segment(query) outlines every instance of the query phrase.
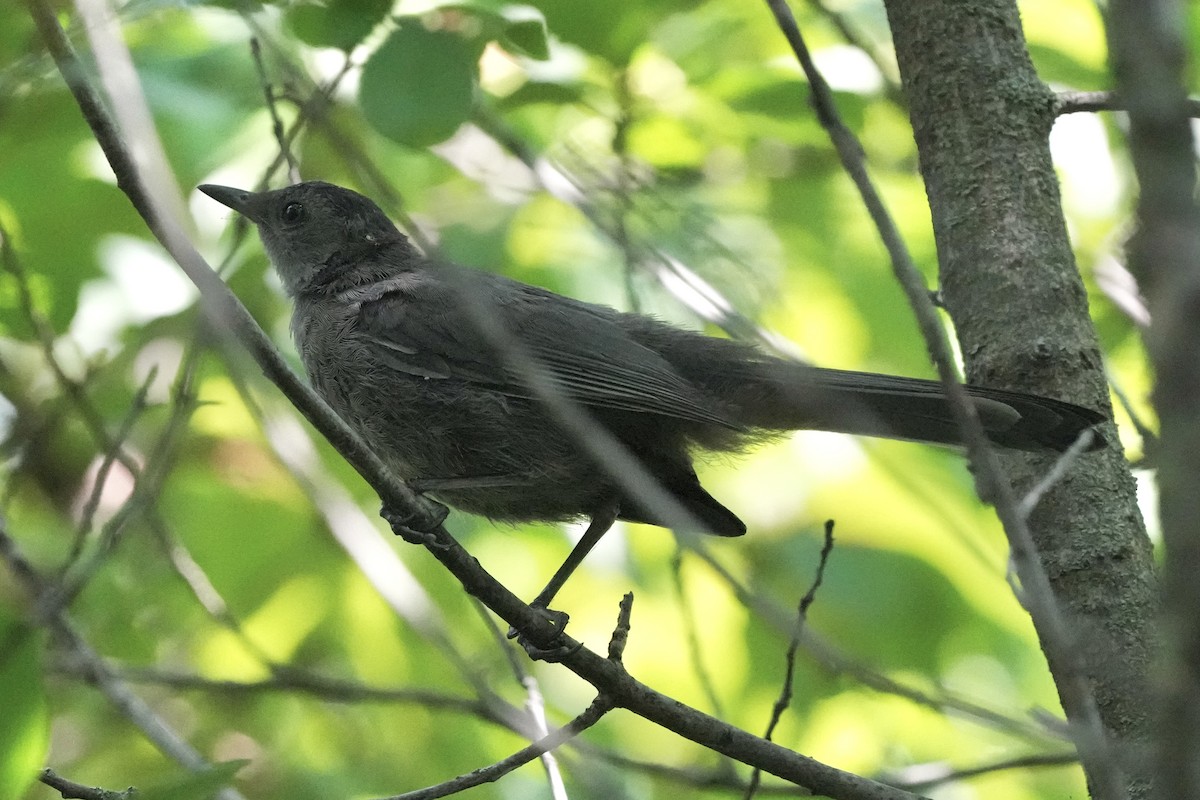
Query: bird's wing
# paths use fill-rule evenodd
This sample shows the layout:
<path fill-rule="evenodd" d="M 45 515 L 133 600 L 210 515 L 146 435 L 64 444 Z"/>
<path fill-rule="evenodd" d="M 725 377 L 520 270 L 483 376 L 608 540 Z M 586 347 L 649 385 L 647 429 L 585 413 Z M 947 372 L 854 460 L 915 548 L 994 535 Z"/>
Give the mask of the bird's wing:
<path fill-rule="evenodd" d="M 429 379 L 468 381 L 511 396 L 532 399 L 536 396 L 512 350 L 491 341 L 472 317 L 471 307 L 490 312 L 520 354 L 533 359 L 563 396 L 589 407 L 660 415 L 737 429 L 700 391 L 679 375 L 661 355 L 633 340 L 618 326 L 616 311 L 576 301 L 495 275 L 440 266 L 431 269 L 454 271 L 417 277 L 362 303 L 357 320 L 359 333 L 377 345 L 376 352 L 385 366 Z M 470 300 L 463 293 L 475 293 Z"/>

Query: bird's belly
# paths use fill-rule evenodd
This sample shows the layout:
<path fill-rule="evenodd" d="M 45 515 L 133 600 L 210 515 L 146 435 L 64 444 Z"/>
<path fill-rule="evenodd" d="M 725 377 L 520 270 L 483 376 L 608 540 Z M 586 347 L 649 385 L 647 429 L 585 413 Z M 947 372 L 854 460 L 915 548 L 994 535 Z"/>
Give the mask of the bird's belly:
<path fill-rule="evenodd" d="M 507 521 L 569 519 L 590 513 L 611 485 L 571 440 L 549 421 L 535 401 L 514 397 L 465 381 L 427 378 L 388 371 L 385 382 L 365 377 L 358 369 L 347 370 L 328 364 L 309 368 L 314 387 L 334 409 L 400 477 L 430 486 L 429 493 L 457 508 Z"/>

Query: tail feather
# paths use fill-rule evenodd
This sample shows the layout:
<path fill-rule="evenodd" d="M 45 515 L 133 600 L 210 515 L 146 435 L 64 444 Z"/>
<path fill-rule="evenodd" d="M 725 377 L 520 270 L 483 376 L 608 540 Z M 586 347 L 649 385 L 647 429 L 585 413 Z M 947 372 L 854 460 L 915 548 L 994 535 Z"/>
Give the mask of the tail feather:
<path fill-rule="evenodd" d="M 628 333 L 663 356 L 681 376 L 720 402 L 723 415 L 740 427 L 773 430 L 816 429 L 854 434 L 961 445 L 961 434 L 941 384 L 937 381 L 819 368 L 767 356 L 748 344 L 686 332 L 638 315 L 622 315 L 621 320 Z M 1082 432 L 1106 420 L 1102 414 L 1074 404 L 1025 393 L 968 385 L 965 389 L 973 401 L 987 435 L 995 444 L 1027 451 L 1066 451 Z M 700 426 L 694 433 L 700 444 L 716 449 L 734 449 L 740 439 L 712 426 Z M 1093 431 L 1092 449 L 1101 448 L 1106 443 L 1099 432 Z"/>
<path fill-rule="evenodd" d="M 759 380 L 742 384 L 742 388 L 727 396 L 734 401 L 739 421 L 751 426 L 777 430 L 812 429 L 948 444 L 961 444 L 962 437 L 942 385 L 937 381 L 791 365 L 781 370 L 781 362 L 761 363 Z M 964 388 L 974 404 L 988 438 L 996 444 L 1025 451 L 1066 451 L 1082 432 L 1105 420 L 1101 414 L 1073 404 L 1029 394 L 969 385 Z M 1104 438 L 1094 431 L 1092 450 L 1103 446 Z"/>

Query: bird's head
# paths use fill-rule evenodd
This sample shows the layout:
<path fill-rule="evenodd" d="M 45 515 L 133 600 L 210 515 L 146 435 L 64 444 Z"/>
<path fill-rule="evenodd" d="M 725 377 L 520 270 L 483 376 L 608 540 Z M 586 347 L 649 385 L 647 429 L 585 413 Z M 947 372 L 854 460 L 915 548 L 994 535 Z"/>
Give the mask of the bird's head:
<path fill-rule="evenodd" d="M 269 259 L 279 274 L 285 289 L 292 296 L 333 284 L 347 277 L 346 273 L 356 271 L 375 262 L 387 263 L 391 260 L 371 257 L 391 245 L 412 248 L 382 210 L 370 199 L 348 189 L 322 182 L 311 181 L 272 191 L 254 192 L 223 186 L 206 184 L 198 187 L 201 191 L 255 223 Z"/>

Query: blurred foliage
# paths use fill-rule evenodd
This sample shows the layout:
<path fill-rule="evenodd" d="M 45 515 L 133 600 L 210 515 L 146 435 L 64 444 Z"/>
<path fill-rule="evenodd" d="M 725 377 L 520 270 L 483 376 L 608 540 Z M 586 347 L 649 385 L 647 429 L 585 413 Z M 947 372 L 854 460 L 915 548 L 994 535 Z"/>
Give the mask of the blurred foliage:
<path fill-rule="evenodd" d="M 733 2 L 462 2 L 358 0 L 272 4 L 130 1 L 116 11 L 173 172 L 195 218 L 195 239 L 288 354 L 287 307 L 255 241 L 234 247 L 228 211 L 192 191 L 203 180 L 245 186 L 287 179 L 267 170 L 278 150 L 247 40 L 257 34 L 285 128 L 302 122 L 294 147 L 302 175 L 356 186 L 451 257 L 575 296 L 698 324 L 662 284 L 630 266 L 607 228 L 673 253 L 759 321 L 824 365 L 929 375 L 925 352 L 871 225 L 809 107 L 806 86 L 764 4 Z M 119 463 L 81 521 L 112 437 L 163 487 L 134 513 L 68 611 L 79 631 L 114 667 L 144 667 L 237 682 L 310 675 L 475 700 L 482 685 L 519 708 L 525 697 L 483 616 L 426 553 L 371 533 L 377 500 L 325 444 L 311 450 L 288 409 L 242 355 L 214 349 L 189 292 L 125 200 L 21 8 L 0 8 L 0 221 L 26 274 L 0 276 L 0 407 L 3 411 L 4 526 L 28 559 L 47 576 L 99 551 L 135 480 Z M 685 548 L 676 576 L 671 534 L 633 525 L 611 534 L 560 596 L 576 636 L 601 649 L 625 590 L 637 592 L 627 664 L 639 679 L 755 732 L 763 730 L 780 687 L 793 610 L 814 576 L 824 519 L 835 518 L 837 544 L 806 628 L 820 643 L 800 652 L 795 697 L 775 740 L 843 768 L 883 777 L 926 763 L 965 767 L 1063 747 L 1036 727 L 1026 709 L 1059 707 L 1029 622 L 1006 583 L 1006 545 L 958 457 L 936 448 L 801 432 L 741 458 L 702 465 L 704 482 L 750 524 L 745 539 L 702 543 L 713 563 Z M 235 785 L 249 798 L 365 797 L 419 788 L 505 757 L 526 740 L 467 707 L 423 701 L 349 701 L 328 691 L 216 691 L 137 683 L 133 688 L 217 769 L 190 780 L 40 636 L 12 633 L 0 655 L 0 796 L 44 800 L 55 793 L 29 783 L 42 763 L 80 783 L 201 797 L 236 769 Z M 827 14 L 797 3 L 796 14 L 917 260 L 933 284 L 937 259 L 881 7 L 845 0 L 831 5 L 867 49 L 847 45 Z M 1148 379 L 1138 333 L 1092 278 L 1120 261 L 1129 171 L 1108 116 L 1055 131 L 1066 211 L 1112 372 L 1144 415 Z M 731 796 L 609 759 L 613 754 L 720 774 L 712 754 L 632 716 L 613 713 L 560 755 L 573 797 Z M 1106 87 L 1102 27 L 1091 2 L 1041 0 L 1024 6 L 1031 53 L 1043 78 L 1058 89 Z M 516 592 L 530 597 L 567 552 L 568 542 L 551 526 L 502 527 L 455 513 L 449 523 L 471 551 Z M 1085 795 L 1077 768 L 1003 771 L 933 790 L 935 796 L 1019 799 Z M 553 723 L 568 720 L 591 699 L 586 686 L 557 668 L 535 666 Z M 412 573 L 411 585 L 388 556 L 369 556 L 401 616 L 329 533 L 341 529 L 393 550 Z M 549 797 L 542 769 L 533 764 L 470 797 Z M 19 619 L 34 602 L 6 566 L 0 566 L 0 620 Z M 521 159 L 544 159 L 575 185 L 548 192 Z M 61 16 L 81 50 L 88 47 L 82 26 L 64 4 Z M 925 705 L 882 687 L 889 681 L 932 699 Z M 315 485 L 293 475 L 297 463 L 319 471 Z M 577 191 L 598 225 L 566 199 Z"/>
<path fill-rule="evenodd" d="M 39 632 L 7 619 L 7 615 L 0 613 L 0 640 L 3 656 L 0 660 L 0 705 L 6 710 L 0 721 L 0 796 L 20 797 L 44 764 L 48 741 L 47 703 L 42 683 L 41 662 L 44 636 Z"/>

